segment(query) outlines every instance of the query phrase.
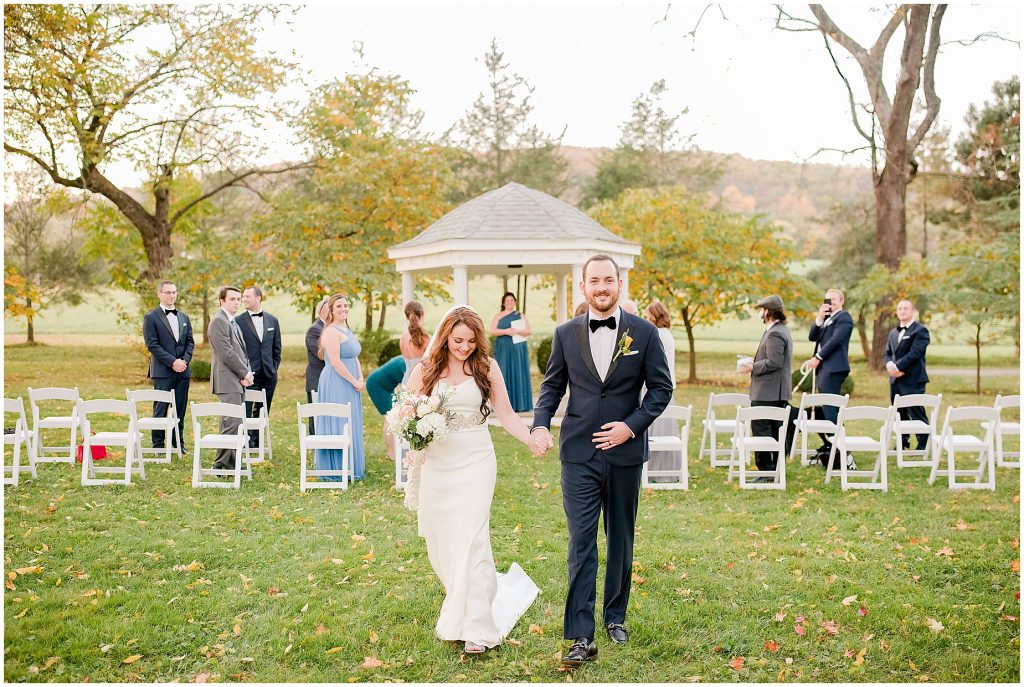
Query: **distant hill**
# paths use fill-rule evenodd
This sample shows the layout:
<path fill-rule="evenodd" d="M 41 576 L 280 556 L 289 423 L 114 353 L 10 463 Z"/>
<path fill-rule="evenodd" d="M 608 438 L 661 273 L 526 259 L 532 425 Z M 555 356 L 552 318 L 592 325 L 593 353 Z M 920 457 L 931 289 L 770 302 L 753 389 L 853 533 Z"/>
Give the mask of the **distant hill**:
<path fill-rule="evenodd" d="M 815 218 L 822 216 L 834 203 L 849 201 L 871 192 L 870 170 L 862 167 L 747 159 L 739 155 L 726 155 L 710 152 L 700 154 L 725 160 L 725 173 L 713 189 L 716 199 L 720 199 L 725 209 L 736 212 L 763 214 L 782 227 L 787 236 L 801 244 L 804 254 L 813 254 L 816 243 L 827 234 L 827 228 L 815 222 Z M 568 172 L 570 187 L 562 197 L 568 202 L 577 203 L 582 196 L 582 190 L 588 180 L 595 172 L 601 156 L 608 149 L 561 146 L 561 153 L 569 164 Z"/>

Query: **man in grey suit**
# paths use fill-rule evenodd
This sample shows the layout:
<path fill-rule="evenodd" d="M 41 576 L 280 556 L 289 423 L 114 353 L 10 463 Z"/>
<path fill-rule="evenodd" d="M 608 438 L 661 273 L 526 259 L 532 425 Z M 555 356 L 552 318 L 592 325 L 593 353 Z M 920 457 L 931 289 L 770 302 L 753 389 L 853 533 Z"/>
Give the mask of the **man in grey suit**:
<path fill-rule="evenodd" d="M 752 363 L 741 367 L 739 372 L 751 374 L 750 391 L 751 406 L 769 406 L 783 408 L 788 407 L 792 394 L 792 362 L 793 342 L 789 331 L 785 324 L 786 319 L 782 299 L 774 294 L 760 300 L 756 305 L 760 320 L 767 325 Z M 769 420 L 754 420 L 751 424 L 752 435 L 777 437 L 783 423 Z M 759 470 L 775 471 L 778 454 L 768 451 L 756 451 L 755 462 Z M 754 477 L 753 482 L 768 482 L 774 479 L 766 476 Z M 792 431 L 787 431 L 786 454 L 791 443 Z"/>
<path fill-rule="evenodd" d="M 319 342 L 324 326 L 327 313 L 326 308 L 330 297 L 325 297 L 320 302 L 317 308 L 318 317 L 307 330 L 305 337 L 305 344 L 307 349 L 306 390 L 308 402 L 313 402 L 312 393 L 318 390 L 319 379 L 325 366 L 325 362 L 319 347 Z M 314 422 L 312 417 L 309 417 L 309 434 L 314 434 Z"/>
<path fill-rule="evenodd" d="M 211 320 L 207 334 L 211 349 L 211 377 L 212 391 L 221 402 L 242 406 L 244 388 L 253 385 L 254 375 L 250 367 L 242 334 L 234 318 L 241 305 L 241 291 L 233 286 L 225 286 L 220 289 L 219 296 L 220 309 Z M 213 467 L 217 469 L 233 469 L 237 458 L 231 449 L 219 449 Z M 237 418 L 222 417 L 220 429 L 221 434 L 234 434 L 242 421 Z"/>

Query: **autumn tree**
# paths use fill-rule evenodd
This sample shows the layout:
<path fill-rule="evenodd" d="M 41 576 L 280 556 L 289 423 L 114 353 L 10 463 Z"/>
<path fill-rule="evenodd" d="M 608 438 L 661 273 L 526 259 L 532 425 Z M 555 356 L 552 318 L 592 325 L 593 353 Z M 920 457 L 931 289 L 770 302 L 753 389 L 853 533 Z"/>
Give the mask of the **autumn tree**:
<path fill-rule="evenodd" d="M 777 293 L 785 302 L 788 310 L 807 314 L 811 309 L 815 286 L 806 280 L 792 275 L 788 267 L 795 256 L 792 245 L 776 237 L 778 228 L 764 222 L 761 217 L 728 213 L 709 206 L 703 196 L 694 196 L 683 187 L 662 187 L 657 189 L 631 189 L 592 208 L 589 213 L 596 221 L 624 238 L 642 244 L 643 252 L 630 274 L 630 290 L 644 301 L 661 300 L 671 312 L 680 314 L 689 344 L 689 382 L 697 381 L 694 333 L 696 328 L 712 324 L 732 313 L 742 318 L 750 315 L 753 303 L 768 294 Z"/>
<path fill-rule="evenodd" d="M 49 184 L 31 170 L 12 174 L 14 195 L 4 206 L 4 312 L 14 317 L 25 317 L 27 329 L 27 343 L 35 344 L 34 320 L 49 306 L 60 303 L 76 305 L 82 302 L 83 296 L 93 290 L 100 271 L 96 262 L 81 259 L 78 250 L 78 236 L 75 224 L 81 209 L 81 202 Z"/>
<path fill-rule="evenodd" d="M 865 143 L 871 155 L 876 217 L 874 251 L 876 261 L 890 271 L 896 271 L 907 252 L 906 211 L 907 186 L 916 172 L 915 153 L 938 115 L 941 102 L 935 88 L 935 69 L 940 46 L 940 29 L 947 5 L 902 4 L 892 9 L 882 29 L 869 47 L 863 46 L 835 22 L 822 5 L 812 4 L 810 8 L 814 20 L 794 17 L 779 6 L 776 27 L 786 30 L 819 32 L 823 38 L 826 49 L 846 88 L 854 127 Z M 873 328 L 870 367 L 881 371 L 894 294 L 887 294 L 878 301 Z M 853 88 L 834 52 L 835 44 L 845 50 L 855 59 L 864 80 L 870 100 L 870 107 L 859 104 Z M 891 91 L 885 82 L 884 70 L 886 53 L 893 39 L 899 32 L 903 38 L 896 78 Z M 920 120 L 911 131 L 911 116 L 918 93 L 923 96 L 924 110 Z"/>
<path fill-rule="evenodd" d="M 630 118 L 621 124 L 619 142 L 615 148 L 603 154 L 594 175 L 587 184 L 581 205 L 587 208 L 601 201 L 613 199 L 627 188 L 654 188 L 667 185 L 683 185 L 695 192 L 707 191 L 722 176 L 723 163 L 702 155 L 692 144 L 693 135 L 682 135 L 678 120 L 688 112 L 688 107 L 677 113 L 671 113 L 665 108 L 664 95 L 667 90 L 666 81 L 662 79 L 653 83 L 647 92 L 639 94 L 632 104 Z"/>
<path fill-rule="evenodd" d="M 531 101 L 534 89 L 524 77 L 512 71 L 496 40 L 492 40 L 489 51 L 483 57 L 488 76 L 488 90 L 478 95 L 471 109 L 445 133 L 444 140 L 462 153 L 454 162 L 462 190 L 452 199 L 460 201 L 500 187 L 512 180 L 558 197 L 567 187 L 566 173 L 568 165 L 559 152 L 562 135 L 554 136 L 547 134 L 529 120 L 534 107 Z"/>
<path fill-rule="evenodd" d="M 402 77 L 370 71 L 333 81 L 316 90 L 297 125 L 317 162 L 316 169 L 295 175 L 267 198 L 273 210 L 254 223 L 253 238 L 262 254 L 267 282 L 293 294 L 295 305 L 313 310 L 320 297 L 340 291 L 366 303 L 366 329 L 371 328 L 374 311 L 379 311 L 381 327 L 388 306 L 399 303 L 400 280 L 386 253 L 390 246 L 413 237 L 450 208 L 446 200 L 453 186 L 449 150 L 425 141 L 419 127 L 423 114 L 409 106 L 413 88 Z M 436 286 L 428 280 L 422 280 L 428 296 Z"/>
<path fill-rule="evenodd" d="M 261 25 L 277 16 L 278 8 L 255 5 L 6 4 L 4 8 L 5 89 L 5 152 L 33 161 L 57 185 L 89 191 L 107 199 L 138 233 L 147 261 L 137 278 L 153 281 L 168 272 L 173 263 L 172 237 L 186 217 L 207 199 L 228 188 L 241 186 L 256 176 L 281 171 L 260 169 L 251 164 L 263 147 L 253 130 L 266 114 L 267 98 L 283 83 L 288 65 L 277 57 L 261 54 L 255 47 Z M 107 174 L 116 162 L 129 162 L 145 181 L 145 198 L 117 185 Z M 173 196 L 174 181 L 184 175 L 204 176 L 211 171 L 220 172 L 216 180 L 179 199 Z"/>

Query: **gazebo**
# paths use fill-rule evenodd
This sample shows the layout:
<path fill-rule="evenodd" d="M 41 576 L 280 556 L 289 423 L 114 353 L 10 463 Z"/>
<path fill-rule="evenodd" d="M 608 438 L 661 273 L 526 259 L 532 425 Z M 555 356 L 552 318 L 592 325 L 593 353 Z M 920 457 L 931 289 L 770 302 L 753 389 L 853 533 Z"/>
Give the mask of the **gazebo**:
<path fill-rule="evenodd" d="M 452 271 L 454 278 L 454 301 L 468 303 L 469 281 L 473 276 L 489 274 L 503 275 L 550 274 L 555 276 L 557 323 L 567 320 L 567 293 L 566 278 L 571 276 L 573 309 L 583 300 L 575 285 L 582 281 L 582 264 L 592 255 L 602 253 L 613 257 L 619 265 L 623 282 L 623 299 L 628 291 L 628 275 L 642 247 L 617 236 L 574 207 L 545 193 L 512 182 L 479 196 L 452 210 L 414 238 L 391 247 L 388 252 L 402 278 L 403 304 L 415 298 L 415 274 Z"/>

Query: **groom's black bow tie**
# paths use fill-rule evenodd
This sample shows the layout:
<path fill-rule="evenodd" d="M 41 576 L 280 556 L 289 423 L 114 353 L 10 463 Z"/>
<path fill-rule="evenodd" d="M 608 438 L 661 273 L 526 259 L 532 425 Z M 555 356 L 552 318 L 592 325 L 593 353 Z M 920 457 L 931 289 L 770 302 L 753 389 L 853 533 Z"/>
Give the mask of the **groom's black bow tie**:
<path fill-rule="evenodd" d="M 899 333 L 904 333 L 908 329 L 909 325 L 905 326 L 898 326 L 897 329 Z"/>
<path fill-rule="evenodd" d="M 171 310 L 164 310 L 165 315 L 171 315 L 169 314 L 177 315 L 178 310 L 174 309 L 169 309 Z"/>
<path fill-rule="evenodd" d="M 595 332 L 602 327 L 607 327 L 613 330 L 616 329 L 616 321 L 614 316 L 601 320 L 595 320 L 593 319 L 589 320 L 589 325 L 591 332 Z"/>
<path fill-rule="evenodd" d="M 255 313 L 251 313 L 251 316 L 254 317 L 263 317 L 264 313 L 261 311 L 262 312 Z"/>

